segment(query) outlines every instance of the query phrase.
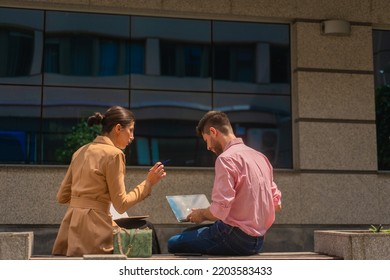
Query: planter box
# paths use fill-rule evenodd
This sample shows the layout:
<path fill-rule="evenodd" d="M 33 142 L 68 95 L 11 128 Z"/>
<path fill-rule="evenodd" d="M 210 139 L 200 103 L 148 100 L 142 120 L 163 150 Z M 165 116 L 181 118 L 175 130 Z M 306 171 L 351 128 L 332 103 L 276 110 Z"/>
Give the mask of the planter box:
<path fill-rule="evenodd" d="M 367 230 L 326 230 L 324 231 L 314 231 L 314 252 L 341 257 L 346 260 L 390 260 L 390 233 L 374 233 Z"/>

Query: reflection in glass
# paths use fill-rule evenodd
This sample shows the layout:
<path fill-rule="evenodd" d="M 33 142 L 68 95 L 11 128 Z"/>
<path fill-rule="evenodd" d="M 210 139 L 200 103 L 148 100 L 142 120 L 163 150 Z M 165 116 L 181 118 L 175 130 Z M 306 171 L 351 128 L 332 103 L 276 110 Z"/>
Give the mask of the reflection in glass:
<path fill-rule="evenodd" d="M 0 139 L 11 142 L 1 147 L 9 150 L 15 143 L 22 147 L 20 156 L 0 158 L 0 162 L 62 163 L 56 156 L 56 150 L 64 145 L 64 136 L 70 133 L 75 125 L 96 111 L 103 112 L 113 104 L 131 108 L 136 115 L 137 123 L 135 132 L 136 140 L 126 151 L 129 164 L 149 165 L 159 160 L 170 159 L 171 166 L 214 166 L 214 155 L 207 150 L 203 140 L 195 134 L 195 127 L 205 112 L 212 109 L 226 111 L 232 119 L 236 133 L 254 148 L 264 151 L 278 169 L 292 167 L 291 135 L 289 25 L 152 17 L 47 11 L 0 8 Z"/>
<path fill-rule="evenodd" d="M 132 91 L 131 110 L 135 113 L 136 119 L 135 138 L 136 140 L 133 146 L 131 161 L 138 164 L 144 164 L 149 165 L 159 160 L 170 159 L 169 165 L 180 166 L 202 166 L 205 162 L 210 163 L 210 157 L 202 144 L 203 140 L 196 135 L 195 129 L 199 120 L 207 111 L 211 110 L 211 94 L 207 93 L 189 92 L 169 92 L 147 91 Z"/>
<path fill-rule="evenodd" d="M 0 11 L 0 83 L 29 84 L 39 84 L 41 81 L 41 67 L 43 43 L 43 12 L 39 11 L 34 11 L 2 8 Z"/>
<path fill-rule="evenodd" d="M 288 25 L 275 24 L 245 23 L 213 21 L 213 48 L 214 86 L 214 90 L 220 92 L 272 93 L 285 94 L 290 94 L 290 68 L 289 64 L 290 58 L 289 51 L 289 29 Z"/>
<path fill-rule="evenodd" d="M 56 151 L 64 146 L 64 136 L 72 132 L 72 127 L 85 120 L 95 112 L 99 112 L 103 113 L 110 107 L 115 105 L 128 107 L 129 101 L 129 95 L 127 90 L 114 90 L 94 89 L 72 88 L 58 88 L 49 87 L 44 88 L 43 101 L 43 111 L 42 144 L 45 148 L 41 158 L 45 162 L 58 162 L 56 155 Z"/>
<path fill-rule="evenodd" d="M 390 127 L 389 117 L 390 115 L 390 31 L 386 30 L 373 30 L 373 49 L 374 71 L 375 85 L 376 117 L 376 129 L 377 145 L 378 167 L 379 170 L 390 170 L 390 147 L 389 143 Z"/>
<path fill-rule="evenodd" d="M 290 167 L 292 163 L 291 136 L 291 123 L 290 96 L 284 96 L 249 95 L 243 94 L 238 95 L 232 94 L 214 94 L 214 103 L 215 109 L 223 111 L 229 116 L 235 131 L 236 136 L 243 138 L 244 142 L 253 148 L 265 154 L 273 165 L 282 168 L 286 168 Z"/>
<path fill-rule="evenodd" d="M 24 163 L 35 162 L 37 159 L 37 153 L 38 147 L 37 145 L 40 122 L 40 108 L 41 96 L 40 87 L 14 86 L 0 86 L 0 163 Z"/>
<path fill-rule="evenodd" d="M 48 85 L 68 85 L 87 86 L 94 87 L 98 86 L 109 87 L 128 87 L 128 80 L 130 53 L 129 36 L 129 17 L 125 16 L 119 16 L 58 12 L 48 12 L 46 23 L 45 56 L 45 83 Z"/>
<path fill-rule="evenodd" d="M 133 72 L 131 77 L 132 87 L 141 89 L 174 90 L 211 91 L 210 63 L 211 35 L 210 21 L 197 20 L 143 17 L 132 17 L 131 32 L 132 43 L 133 40 L 145 42 L 145 70 L 143 74 Z"/>

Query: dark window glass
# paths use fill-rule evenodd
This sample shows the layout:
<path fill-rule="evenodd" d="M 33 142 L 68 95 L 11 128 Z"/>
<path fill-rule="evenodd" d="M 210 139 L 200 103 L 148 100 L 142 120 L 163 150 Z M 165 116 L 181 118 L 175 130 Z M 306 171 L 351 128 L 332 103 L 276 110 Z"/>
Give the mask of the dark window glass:
<path fill-rule="evenodd" d="M 212 164 L 211 156 L 204 145 L 203 140 L 196 135 L 195 129 L 198 122 L 205 112 L 211 110 L 211 94 L 207 93 L 193 92 L 172 92 L 150 91 L 133 91 L 131 95 L 131 109 L 136 114 L 135 141 L 130 148 L 131 152 L 130 156 L 132 164 L 144 164 L 149 165 L 159 160 L 170 159 L 169 165 L 182 166 L 207 166 Z"/>
<path fill-rule="evenodd" d="M 100 130 L 86 127 L 86 118 L 95 112 L 105 112 L 110 106 L 119 105 L 130 108 L 136 115 L 135 140 L 125 151 L 128 165 L 150 165 L 159 160 L 170 159 L 171 166 L 214 166 L 215 155 L 208 151 L 202 138 L 196 135 L 195 129 L 200 118 L 209 110 L 221 110 L 227 112 L 231 119 L 236 134 L 250 146 L 265 153 L 276 168 L 290 168 L 292 164 L 291 134 L 290 57 L 289 25 L 272 24 L 98 14 L 0 8 L 0 139 L 2 151 L 0 162 L 57 164 L 68 162 L 72 153 L 81 145 L 92 140 Z M 382 75 L 380 80 L 386 80 L 386 75 Z M 382 73 L 387 73 L 381 64 Z"/>
<path fill-rule="evenodd" d="M 243 138 L 244 142 L 253 148 L 262 152 L 267 156 L 273 165 L 282 168 L 288 168 L 292 166 L 291 149 L 291 121 L 290 96 L 280 96 L 241 94 L 240 95 L 232 94 L 214 94 L 214 109 L 226 112 L 231 121 L 237 137 Z"/>
<path fill-rule="evenodd" d="M 256 56 L 255 45 L 239 45 L 235 46 L 232 44 L 215 44 L 215 61 L 214 65 L 215 73 L 215 79 L 220 80 L 225 80 L 235 82 L 240 82 L 255 83 L 255 64 Z"/>
<path fill-rule="evenodd" d="M 290 95 L 290 66 L 289 29 L 288 25 L 268 24 L 213 21 L 213 43 L 214 91 L 221 92 L 254 93 L 273 93 Z"/>
<path fill-rule="evenodd" d="M 172 42 L 165 42 L 161 41 L 160 44 L 161 70 L 161 75 L 166 76 L 189 77 L 209 77 L 209 46 L 205 45 L 188 44 Z"/>
<path fill-rule="evenodd" d="M 141 41 L 132 40 L 131 42 L 128 56 L 130 57 L 130 72 L 133 74 L 145 74 L 145 42 Z"/>
<path fill-rule="evenodd" d="M 46 27 L 45 52 L 45 85 L 66 85 L 92 87 L 128 87 L 128 79 L 130 59 L 129 52 L 129 17 L 125 16 L 118 16 L 76 13 L 52 12 L 47 12 Z"/>
<path fill-rule="evenodd" d="M 39 159 L 39 135 L 41 108 L 41 88 L 34 86 L 22 86 L 0 85 L 0 163 L 24 163 L 37 162 Z"/>
<path fill-rule="evenodd" d="M 378 30 L 373 30 L 373 43 L 374 71 L 376 99 L 376 120 L 377 142 L 378 166 L 379 170 L 390 170 L 390 147 L 389 143 L 390 127 L 390 31 Z"/>
<path fill-rule="evenodd" d="M 41 84 L 41 69 L 43 38 L 43 12 L 39 11 L 33 11 L 1 8 L 0 11 L 0 83 L 17 84 Z"/>
<path fill-rule="evenodd" d="M 140 40 L 145 42 L 145 71 L 140 75 L 132 75 L 131 80 L 132 87 L 141 89 L 201 91 L 211 91 L 210 62 L 211 36 L 211 21 L 197 20 L 143 17 L 132 17 L 131 32 L 131 41 Z"/>
<path fill-rule="evenodd" d="M 111 106 L 117 105 L 127 107 L 129 103 L 129 94 L 127 90 L 116 90 L 94 89 L 51 87 L 45 87 L 43 94 L 43 107 L 42 144 L 44 148 L 42 155 L 42 161 L 46 163 L 67 163 L 70 158 L 61 157 L 61 153 L 68 150 L 75 151 L 89 135 L 85 133 L 86 130 L 75 130 L 80 123 L 85 124 L 87 118 L 95 112 L 99 112 L 103 113 Z M 64 139 L 71 134 L 80 138 L 80 142 L 75 144 L 71 147 L 65 145 Z"/>

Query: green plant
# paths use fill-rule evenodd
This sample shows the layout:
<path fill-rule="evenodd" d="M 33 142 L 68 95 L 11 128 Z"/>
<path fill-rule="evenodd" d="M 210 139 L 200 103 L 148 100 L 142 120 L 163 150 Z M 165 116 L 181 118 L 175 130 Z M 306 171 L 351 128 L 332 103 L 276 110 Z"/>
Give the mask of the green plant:
<path fill-rule="evenodd" d="M 390 229 L 384 229 L 382 225 L 380 224 L 377 226 L 371 225 L 370 229 L 368 229 L 372 232 L 377 233 L 390 233 Z"/>
<path fill-rule="evenodd" d="M 64 146 L 57 150 L 56 153 L 57 160 L 62 163 L 69 163 L 74 152 L 80 147 L 92 141 L 101 131 L 101 125 L 95 125 L 91 127 L 88 127 L 86 120 L 82 119 L 79 123 L 72 127 L 71 132 L 64 137 Z"/>

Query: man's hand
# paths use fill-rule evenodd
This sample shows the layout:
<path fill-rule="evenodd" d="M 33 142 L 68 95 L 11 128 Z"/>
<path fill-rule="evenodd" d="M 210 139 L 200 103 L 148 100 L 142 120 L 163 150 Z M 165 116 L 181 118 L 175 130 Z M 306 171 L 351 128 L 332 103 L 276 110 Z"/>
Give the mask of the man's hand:
<path fill-rule="evenodd" d="M 187 217 L 187 219 L 191 222 L 198 224 L 201 223 L 206 220 L 213 221 L 217 220 L 217 218 L 213 216 L 208 207 L 203 209 L 192 209 L 192 211 Z"/>

